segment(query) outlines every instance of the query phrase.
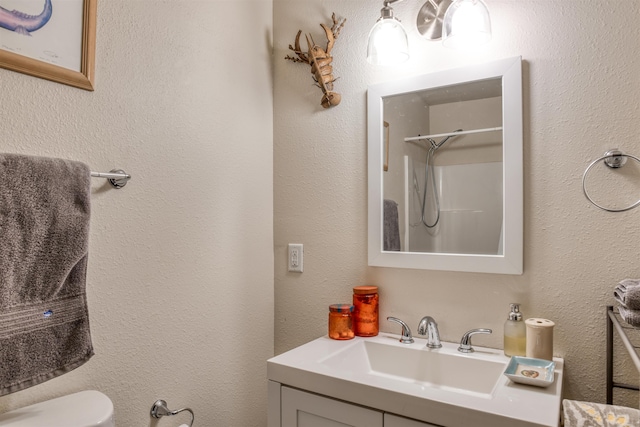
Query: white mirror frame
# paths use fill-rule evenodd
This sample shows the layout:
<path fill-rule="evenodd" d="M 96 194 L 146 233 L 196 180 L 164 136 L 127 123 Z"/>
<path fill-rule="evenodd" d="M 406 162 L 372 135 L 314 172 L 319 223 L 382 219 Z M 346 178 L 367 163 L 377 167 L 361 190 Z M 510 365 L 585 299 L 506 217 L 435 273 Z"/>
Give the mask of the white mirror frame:
<path fill-rule="evenodd" d="M 368 261 L 369 266 L 421 269 L 508 274 L 523 274 L 523 111 L 522 88 L 522 57 L 514 57 L 483 64 L 437 72 L 405 79 L 377 84 L 369 86 L 367 99 L 368 113 Z M 383 124 L 383 101 L 385 97 L 474 81 L 502 78 L 503 166 L 503 229 L 504 249 L 502 255 L 486 255 L 382 251 L 383 233 L 383 174 L 382 169 L 384 143 Z"/>

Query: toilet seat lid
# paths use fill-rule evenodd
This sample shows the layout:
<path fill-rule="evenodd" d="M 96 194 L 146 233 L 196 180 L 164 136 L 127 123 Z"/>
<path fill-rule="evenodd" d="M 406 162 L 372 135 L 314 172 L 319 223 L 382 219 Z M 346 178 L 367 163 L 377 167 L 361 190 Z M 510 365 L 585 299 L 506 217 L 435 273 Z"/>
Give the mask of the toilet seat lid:
<path fill-rule="evenodd" d="M 49 400 L 0 414 L 0 427 L 40 427 L 44 426 L 53 427 L 115 427 L 113 416 L 113 404 L 109 397 L 98 391 L 92 390 L 87 390 Z"/>

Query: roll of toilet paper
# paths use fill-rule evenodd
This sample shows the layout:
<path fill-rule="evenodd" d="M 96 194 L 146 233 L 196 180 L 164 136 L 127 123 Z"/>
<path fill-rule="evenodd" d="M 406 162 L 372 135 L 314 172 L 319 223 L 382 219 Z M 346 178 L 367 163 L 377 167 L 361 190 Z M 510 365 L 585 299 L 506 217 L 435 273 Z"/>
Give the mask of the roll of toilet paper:
<path fill-rule="evenodd" d="M 553 360 L 553 329 L 556 324 L 552 321 L 547 319 L 533 318 L 525 320 L 526 330 L 526 357 L 549 360 Z"/>

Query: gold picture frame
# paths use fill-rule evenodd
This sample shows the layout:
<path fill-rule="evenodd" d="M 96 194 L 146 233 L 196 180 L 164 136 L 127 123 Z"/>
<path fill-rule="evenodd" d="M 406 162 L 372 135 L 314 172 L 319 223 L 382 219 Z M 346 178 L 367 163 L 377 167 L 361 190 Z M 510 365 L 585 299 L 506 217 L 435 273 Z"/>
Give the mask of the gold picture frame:
<path fill-rule="evenodd" d="M 60 83 L 90 91 L 94 91 L 95 52 L 96 38 L 96 24 L 97 0 L 77 0 L 82 2 L 82 28 L 80 62 L 79 70 L 75 70 L 13 52 L 5 46 L 0 43 L 0 67 L 10 70 Z M 5 28 L 0 28 L 0 31 L 7 31 Z"/>

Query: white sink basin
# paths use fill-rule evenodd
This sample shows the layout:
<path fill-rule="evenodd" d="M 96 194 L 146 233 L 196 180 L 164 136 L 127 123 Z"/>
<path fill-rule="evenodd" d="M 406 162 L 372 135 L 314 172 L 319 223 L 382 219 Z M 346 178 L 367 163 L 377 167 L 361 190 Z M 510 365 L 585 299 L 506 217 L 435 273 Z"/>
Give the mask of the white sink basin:
<path fill-rule="evenodd" d="M 416 338 L 413 344 L 400 344 L 397 335 L 382 333 L 376 337 L 368 338 L 357 337 L 347 341 L 337 341 L 322 337 L 268 360 L 268 378 L 278 383 L 433 424 L 448 427 L 557 427 L 560 414 L 563 370 L 563 360 L 556 357 L 555 381 L 551 386 L 544 388 L 512 383 L 503 373 L 510 359 L 499 350 L 474 346 L 475 353 L 464 354 L 457 351 L 458 344 L 443 342 L 443 347 L 438 349 L 426 349 L 426 340 Z"/>
<path fill-rule="evenodd" d="M 319 362 L 336 372 L 357 373 L 380 376 L 401 381 L 411 382 L 434 388 L 465 392 L 470 392 L 490 395 L 494 389 L 503 372 L 509 359 L 505 358 L 488 358 L 484 355 L 471 355 L 448 351 L 448 346 L 444 349 L 429 349 L 423 344 L 413 345 L 361 340 Z M 389 339 L 397 341 L 395 337 Z"/>

